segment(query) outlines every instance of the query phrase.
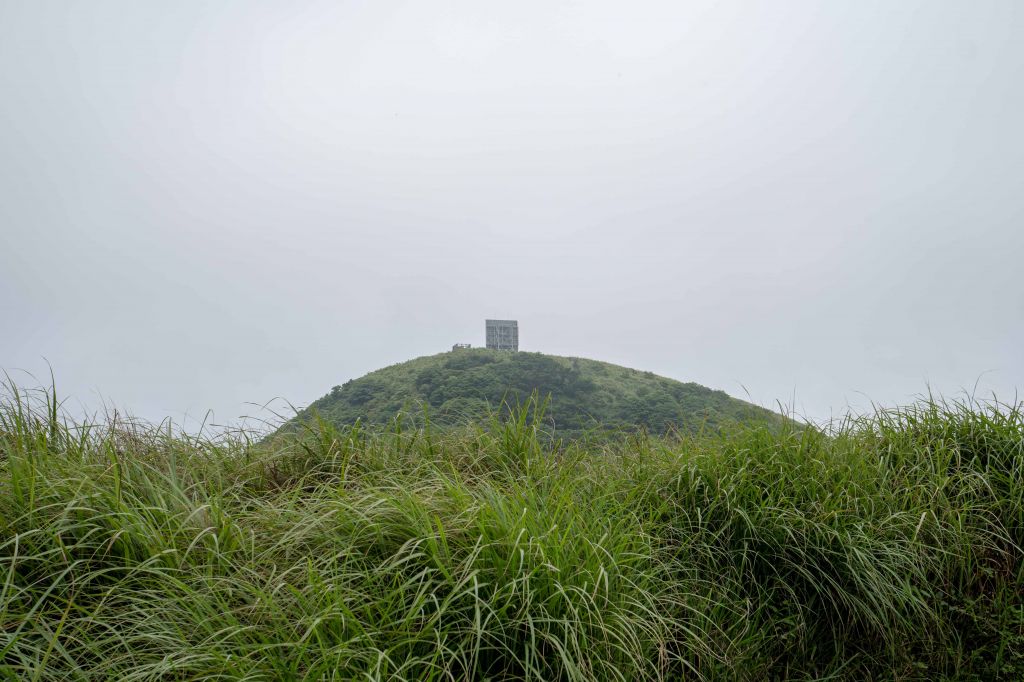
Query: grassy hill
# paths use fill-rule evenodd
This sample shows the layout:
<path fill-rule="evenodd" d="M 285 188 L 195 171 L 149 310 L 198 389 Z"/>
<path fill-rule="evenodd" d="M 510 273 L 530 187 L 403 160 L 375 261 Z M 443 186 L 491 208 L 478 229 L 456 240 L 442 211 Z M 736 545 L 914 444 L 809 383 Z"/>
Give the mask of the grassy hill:
<path fill-rule="evenodd" d="M 181 680 L 304 680 L 606 682 L 629 680 L 1019 681 L 1024 678 L 1024 406 L 928 403 L 847 422 L 839 433 L 782 425 L 619 439 L 571 440 L 556 448 L 521 418 L 439 430 L 338 427 L 322 420 L 269 441 L 228 434 L 213 440 L 117 419 L 92 425 L 72 422 L 52 393 L 5 392 L 0 385 L 0 680 Z"/>
<path fill-rule="evenodd" d="M 663 433 L 672 429 L 693 431 L 703 427 L 715 428 L 733 422 L 780 424 L 781 416 L 770 411 L 697 384 L 679 382 L 649 373 L 598 361 L 525 352 L 513 353 L 480 349 L 465 349 L 416 359 L 379 370 L 336 387 L 309 407 L 336 425 L 351 424 L 358 419 L 365 423 L 386 423 L 402 410 L 416 414 L 425 406 L 433 424 L 453 424 L 479 419 L 504 403 L 524 402 L 535 391 L 551 399 L 545 417 L 560 434 L 592 429 L 646 428 L 651 433 Z"/>

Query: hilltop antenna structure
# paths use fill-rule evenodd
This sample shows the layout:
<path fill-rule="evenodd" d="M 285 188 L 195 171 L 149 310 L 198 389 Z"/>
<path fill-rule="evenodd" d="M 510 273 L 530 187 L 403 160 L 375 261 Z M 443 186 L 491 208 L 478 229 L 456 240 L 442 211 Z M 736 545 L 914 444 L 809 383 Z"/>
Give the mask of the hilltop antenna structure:
<path fill-rule="evenodd" d="M 518 351 L 519 343 L 518 324 L 517 320 L 503 320 L 485 319 L 486 341 L 486 348 L 495 350 Z"/>

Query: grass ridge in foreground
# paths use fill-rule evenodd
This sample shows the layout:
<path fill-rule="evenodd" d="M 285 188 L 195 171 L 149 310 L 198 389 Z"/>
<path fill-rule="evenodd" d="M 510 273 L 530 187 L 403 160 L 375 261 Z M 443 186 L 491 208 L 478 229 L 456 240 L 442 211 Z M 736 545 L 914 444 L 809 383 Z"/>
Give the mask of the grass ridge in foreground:
<path fill-rule="evenodd" d="M 558 442 L 541 432 L 543 406 L 535 402 L 458 430 L 340 427 L 316 419 L 300 432 L 266 442 L 235 435 L 206 440 L 120 420 L 82 426 L 66 420 L 51 392 L 30 393 L 10 388 L 0 404 L 0 678 L 46 680 L 449 680 L 1020 679 L 1024 674 L 1024 560 L 1024 415 L 1020 406 L 932 401 L 848 421 L 838 429 L 737 427 L 723 432 Z"/>

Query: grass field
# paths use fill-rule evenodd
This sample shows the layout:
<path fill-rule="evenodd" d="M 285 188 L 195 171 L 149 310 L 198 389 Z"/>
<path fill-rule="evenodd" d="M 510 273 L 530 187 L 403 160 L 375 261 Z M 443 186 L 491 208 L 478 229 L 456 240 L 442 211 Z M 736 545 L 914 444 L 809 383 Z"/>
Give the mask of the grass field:
<path fill-rule="evenodd" d="M 372 431 L 315 421 L 300 433 L 260 440 L 240 434 L 207 439 L 114 419 L 91 425 L 70 423 L 50 393 L 8 390 L 0 403 L 0 680 L 510 680 L 1023 679 L 1024 675 L 1024 414 L 1019 406 L 931 402 L 848 421 L 836 429 L 739 427 L 723 432 L 551 442 L 536 404 L 455 430 L 410 429 L 400 422 Z"/>

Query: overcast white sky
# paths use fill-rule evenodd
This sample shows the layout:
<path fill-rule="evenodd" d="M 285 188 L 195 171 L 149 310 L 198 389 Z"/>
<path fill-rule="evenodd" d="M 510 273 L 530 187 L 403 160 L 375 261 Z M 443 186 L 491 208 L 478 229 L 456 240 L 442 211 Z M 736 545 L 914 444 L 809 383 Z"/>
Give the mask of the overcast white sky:
<path fill-rule="evenodd" d="M 464 342 L 483 344 L 484 317 L 518 318 L 522 349 L 602 359 L 708 385 L 771 406 L 777 399 L 816 420 L 873 402 L 903 404 L 929 388 L 949 395 L 974 386 L 1010 401 L 1024 381 L 1024 1 L 606 2 L 64 2 L 3 0 L 0 4 L 0 366 L 26 384 L 24 369 L 48 381 L 48 360 L 69 403 L 92 409 L 103 399 L 149 419 L 200 417 L 210 408 L 224 424 L 277 395 L 302 406 L 349 377 Z"/>

